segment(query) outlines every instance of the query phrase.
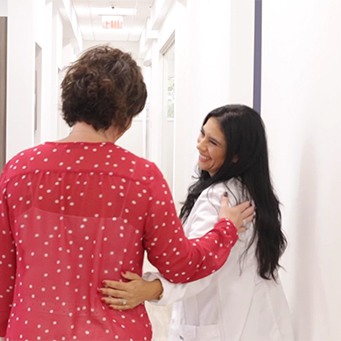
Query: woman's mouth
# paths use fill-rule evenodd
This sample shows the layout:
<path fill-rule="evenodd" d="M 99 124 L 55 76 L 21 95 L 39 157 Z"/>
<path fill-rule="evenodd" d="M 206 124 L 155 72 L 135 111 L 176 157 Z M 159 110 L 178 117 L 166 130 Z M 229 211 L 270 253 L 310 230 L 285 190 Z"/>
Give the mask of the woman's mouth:
<path fill-rule="evenodd" d="M 201 162 L 205 162 L 209 160 L 209 159 L 210 158 L 203 155 L 199 154 L 199 161 Z"/>

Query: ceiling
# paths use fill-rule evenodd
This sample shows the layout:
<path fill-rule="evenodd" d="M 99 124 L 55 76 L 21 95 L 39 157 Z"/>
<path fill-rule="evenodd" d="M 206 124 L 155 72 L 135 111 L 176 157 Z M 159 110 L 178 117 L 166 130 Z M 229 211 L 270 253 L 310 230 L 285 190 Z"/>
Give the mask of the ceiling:
<path fill-rule="evenodd" d="M 77 16 L 79 28 L 84 41 L 108 41 L 131 42 L 136 42 L 140 40 L 141 33 L 143 30 L 147 20 L 150 16 L 151 10 L 154 0 L 72 0 L 71 2 L 74 10 Z M 103 28 L 102 17 L 109 15 L 120 14 L 124 8 L 125 12 L 129 11 L 128 9 L 135 11 L 137 14 L 121 15 L 122 19 L 123 19 L 122 28 Z M 112 17 L 107 22 L 107 26 L 117 26 L 116 23 L 111 23 Z"/>

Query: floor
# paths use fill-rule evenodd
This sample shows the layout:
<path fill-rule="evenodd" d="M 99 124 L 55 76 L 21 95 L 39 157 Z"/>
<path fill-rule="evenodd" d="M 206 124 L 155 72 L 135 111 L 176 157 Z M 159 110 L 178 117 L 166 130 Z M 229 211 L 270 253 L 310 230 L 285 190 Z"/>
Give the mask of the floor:
<path fill-rule="evenodd" d="M 157 306 L 150 303 L 146 301 L 145 305 L 151 321 L 153 330 L 153 341 L 167 341 L 168 329 L 170 319 L 171 311 L 171 306 Z M 144 272 L 151 271 L 157 271 L 157 269 L 150 264 L 147 259 L 145 259 Z"/>

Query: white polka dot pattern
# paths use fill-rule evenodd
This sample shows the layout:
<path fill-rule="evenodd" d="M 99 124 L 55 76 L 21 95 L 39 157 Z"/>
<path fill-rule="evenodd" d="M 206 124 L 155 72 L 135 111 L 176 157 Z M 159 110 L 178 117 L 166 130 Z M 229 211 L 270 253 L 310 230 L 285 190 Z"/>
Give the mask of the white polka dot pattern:
<path fill-rule="evenodd" d="M 190 241 L 186 239 L 175 209 L 169 189 L 161 173 L 153 163 L 138 157 L 111 143 L 46 143 L 20 153 L 7 164 L 0 178 L 0 274 L 0 335 L 4 335 L 7 326 L 7 338 L 15 340 L 151 340 L 151 327 L 144 305 L 122 312 L 113 310 L 102 304 L 97 289 L 104 279 L 121 280 L 120 273 L 128 270 L 141 274 L 145 250 L 149 259 L 167 279 L 173 282 L 185 282 L 203 277 L 218 269 L 225 261 L 229 251 L 237 239 L 236 229 L 229 221 L 223 220 L 216 224 L 216 228 L 200 239 Z"/>

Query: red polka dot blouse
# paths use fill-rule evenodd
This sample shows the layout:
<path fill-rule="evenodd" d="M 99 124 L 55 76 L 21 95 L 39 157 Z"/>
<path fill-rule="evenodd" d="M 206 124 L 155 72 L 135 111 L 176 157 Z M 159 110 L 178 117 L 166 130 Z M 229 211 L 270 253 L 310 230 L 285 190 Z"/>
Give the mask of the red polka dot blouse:
<path fill-rule="evenodd" d="M 153 163 L 139 157 L 111 143 L 57 143 L 49 142 L 19 153 L 5 166 L 0 179 L 0 336 L 6 336 L 10 340 L 89 340 L 93 341 L 118 340 L 150 340 L 152 336 L 150 323 L 144 305 L 124 312 L 110 309 L 100 301 L 101 296 L 97 291 L 104 279 L 121 280 L 120 273 L 128 270 L 141 274 L 145 250 L 150 261 L 171 282 L 188 282 L 208 275 L 222 266 L 237 238 L 236 229 L 230 221 L 222 220 L 216 224 L 216 228 L 200 239 L 187 240 L 177 215 L 169 188 L 161 173 Z"/>

